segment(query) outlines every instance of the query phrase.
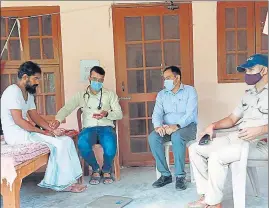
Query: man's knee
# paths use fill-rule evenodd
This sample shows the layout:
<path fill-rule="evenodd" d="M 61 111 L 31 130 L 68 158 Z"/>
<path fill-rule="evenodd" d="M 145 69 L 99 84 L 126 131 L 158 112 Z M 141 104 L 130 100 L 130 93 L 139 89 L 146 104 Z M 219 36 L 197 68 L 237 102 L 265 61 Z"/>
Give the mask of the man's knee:
<path fill-rule="evenodd" d="M 104 155 L 110 157 L 114 157 L 116 153 L 117 149 L 117 137 L 114 131 L 109 129 L 109 131 L 107 131 L 105 136 L 100 142 L 101 145 L 103 149 L 104 153 Z"/>
<path fill-rule="evenodd" d="M 89 136 L 88 132 L 84 129 L 84 130 L 80 132 L 78 136 L 78 140 L 81 140 L 85 138 L 83 137 L 88 137 Z"/>
<path fill-rule="evenodd" d="M 61 138 L 60 136 L 60 140 L 65 143 L 69 143 L 67 144 L 73 143 L 73 139 L 70 137 L 66 136 L 62 136 Z"/>
<path fill-rule="evenodd" d="M 215 164 L 219 164 L 223 165 L 220 159 L 220 157 L 218 153 L 219 152 L 212 152 L 209 157 L 208 160 L 208 166 L 212 166 L 211 167 L 215 165 Z"/>
<path fill-rule="evenodd" d="M 156 131 L 152 131 L 148 137 L 148 141 L 150 145 L 154 145 L 157 141 L 159 141 L 160 136 Z"/>
<path fill-rule="evenodd" d="M 80 151 L 85 149 L 86 147 L 88 149 L 89 148 L 87 142 L 88 144 L 88 139 L 89 139 L 87 135 L 83 134 L 81 134 L 83 135 L 79 134 L 78 139 L 78 148 Z"/>
<path fill-rule="evenodd" d="M 58 138 L 54 138 L 53 142 L 50 143 L 54 145 L 53 146 L 57 148 L 57 151 L 68 151 L 72 148 L 71 145 L 75 145 L 74 144 L 73 140 L 69 137 L 65 136 L 62 136 Z"/>
<path fill-rule="evenodd" d="M 117 149 L 117 143 L 116 138 L 112 137 L 114 138 L 112 138 L 109 140 L 107 140 L 103 143 L 102 144 L 103 151 L 105 156 L 112 157 L 114 157 L 116 153 Z"/>
<path fill-rule="evenodd" d="M 185 144 L 185 140 L 183 136 L 180 131 L 180 130 L 175 131 L 177 132 L 172 133 L 171 137 L 171 141 L 174 146 L 175 143 L 175 145 L 179 144 L 180 145 Z"/>
<path fill-rule="evenodd" d="M 114 157 L 116 154 L 117 149 L 116 145 L 106 145 L 105 149 L 104 147 L 103 150 L 104 152 L 104 156 L 110 157 Z"/>

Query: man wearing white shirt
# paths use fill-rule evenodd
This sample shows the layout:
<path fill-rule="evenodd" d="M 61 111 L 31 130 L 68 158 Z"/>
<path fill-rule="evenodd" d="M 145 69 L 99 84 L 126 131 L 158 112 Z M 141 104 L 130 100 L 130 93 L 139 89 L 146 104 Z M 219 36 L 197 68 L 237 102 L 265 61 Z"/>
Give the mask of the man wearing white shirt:
<path fill-rule="evenodd" d="M 197 192 L 201 196 L 199 200 L 189 204 L 188 208 L 220 208 L 223 196 L 223 192 L 225 181 L 227 175 L 228 167 L 234 163 L 238 162 L 242 159 L 241 155 L 245 147 L 249 144 L 249 158 L 264 159 L 268 159 L 268 147 L 265 141 L 261 141 L 268 132 L 268 56 L 260 54 L 255 54 L 249 58 L 245 63 L 237 67 L 238 72 L 245 72 L 245 82 L 249 85 L 254 85 L 253 87 L 247 90 L 241 102 L 233 112 L 227 117 L 208 126 L 202 135 L 208 134 L 212 140 L 208 145 L 200 145 L 197 143 L 192 144 L 189 148 L 189 154 L 197 187 Z M 234 132 L 226 136 L 212 139 L 213 131 L 217 129 L 232 128 L 239 120 L 243 121 L 239 125 L 239 131 Z M 246 162 L 241 167 L 246 169 Z M 245 208 L 241 205 L 235 208 Z M 247 157 L 243 159 L 247 161 Z"/>

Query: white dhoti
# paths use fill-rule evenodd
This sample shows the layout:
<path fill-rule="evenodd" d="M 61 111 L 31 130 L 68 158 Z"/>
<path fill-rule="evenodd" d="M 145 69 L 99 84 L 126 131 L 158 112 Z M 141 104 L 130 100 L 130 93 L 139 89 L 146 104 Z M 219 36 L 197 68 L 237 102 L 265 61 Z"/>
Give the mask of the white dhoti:
<path fill-rule="evenodd" d="M 75 146 L 73 140 L 69 137 L 66 136 L 58 137 L 57 138 L 37 133 L 30 133 L 28 139 L 32 142 L 38 142 L 42 143 L 47 144 L 50 149 L 50 154 L 48 164 L 46 170 L 44 179 L 38 185 L 41 187 L 48 188 L 52 189 L 56 191 L 61 191 L 73 184 L 76 183 L 77 179 L 82 176 L 82 170 Z"/>

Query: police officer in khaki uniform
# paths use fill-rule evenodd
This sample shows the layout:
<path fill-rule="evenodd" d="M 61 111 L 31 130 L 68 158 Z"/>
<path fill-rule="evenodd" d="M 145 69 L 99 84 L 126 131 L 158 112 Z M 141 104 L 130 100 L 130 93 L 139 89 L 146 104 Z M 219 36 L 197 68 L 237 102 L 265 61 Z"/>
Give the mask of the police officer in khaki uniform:
<path fill-rule="evenodd" d="M 247 90 L 240 103 L 233 112 L 227 117 L 208 126 L 202 135 L 209 134 L 211 137 L 211 143 L 204 145 L 200 145 L 197 143 L 192 144 L 189 148 L 189 154 L 197 187 L 197 192 L 202 196 L 199 200 L 188 205 L 189 208 L 217 208 L 221 207 L 221 203 L 223 196 L 223 191 L 229 165 L 233 165 L 242 159 L 242 153 L 246 144 L 249 149 L 248 156 L 246 153 L 246 161 L 248 157 L 252 159 L 268 159 L 268 148 L 266 142 L 261 141 L 268 132 L 268 57 L 261 54 L 256 54 L 247 59 L 247 62 L 237 67 L 237 71 L 245 73 L 245 82 L 249 85 L 255 85 L 248 90 Z M 239 130 L 223 137 L 213 138 L 212 139 L 213 131 L 219 129 L 224 129 L 233 127 L 240 121 Z M 245 164 L 242 169 L 246 169 L 246 162 Z M 241 186 L 241 184 L 236 186 Z"/>

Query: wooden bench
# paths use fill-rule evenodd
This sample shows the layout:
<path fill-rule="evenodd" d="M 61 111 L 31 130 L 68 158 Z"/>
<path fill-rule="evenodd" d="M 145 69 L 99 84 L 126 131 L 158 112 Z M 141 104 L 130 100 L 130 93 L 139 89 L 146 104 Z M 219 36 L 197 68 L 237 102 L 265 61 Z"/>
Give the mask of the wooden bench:
<path fill-rule="evenodd" d="M 15 168 L 17 175 L 11 187 L 8 185 L 6 179 L 4 179 L 1 185 L 1 194 L 3 198 L 3 202 L 4 208 L 19 208 L 20 206 L 20 190 L 23 178 L 38 170 L 40 168 L 44 166 L 48 163 L 49 155 L 49 148 L 46 152 L 35 156 L 34 158 L 24 161 L 17 165 L 15 165 Z M 77 151 L 77 144 L 78 138 L 77 136 L 78 132 L 74 131 L 73 133 L 71 132 L 68 136 L 72 138 L 75 144 Z M 81 177 L 78 181 L 79 183 L 83 183 L 83 178 L 84 172 Z M 82 167 L 82 171 L 84 167 L 84 165 L 81 159 L 80 160 Z M 3 147 L 1 144 L 1 148 Z"/>
<path fill-rule="evenodd" d="M 3 198 L 3 202 L 4 208 L 19 208 L 20 206 L 20 190 L 22 182 L 22 179 L 34 172 L 43 166 L 47 164 L 49 156 L 49 153 L 45 154 L 43 154 L 31 160 L 25 162 L 15 167 L 17 175 L 16 179 L 15 180 L 12 185 L 12 189 L 10 191 L 10 187 L 11 186 L 7 185 L 7 181 L 4 179 L 2 184 L 1 185 L 1 194 Z"/>

